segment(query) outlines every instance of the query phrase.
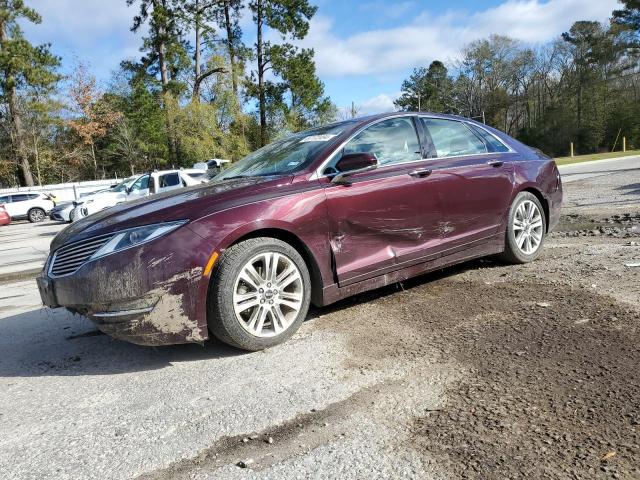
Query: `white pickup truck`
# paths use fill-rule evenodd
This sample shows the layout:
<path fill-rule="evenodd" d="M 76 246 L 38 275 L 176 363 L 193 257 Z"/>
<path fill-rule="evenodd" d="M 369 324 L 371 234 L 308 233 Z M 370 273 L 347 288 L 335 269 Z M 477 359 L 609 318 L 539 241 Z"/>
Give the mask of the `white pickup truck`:
<path fill-rule="evenodd" d="M 71 212 L 69 219 L 73 222 L 94 213 L 121 203 L 144 197 L 154 194 L 204 183 L 209 180 L 204 171 L 197 169 L 185 169 L 181 170 L 170 170 L 158 171 L 142 174 L 133 180 L 130 179 L 111 189 L 98 192 L 80 199 L 74 203 L 75 207 Z"/>

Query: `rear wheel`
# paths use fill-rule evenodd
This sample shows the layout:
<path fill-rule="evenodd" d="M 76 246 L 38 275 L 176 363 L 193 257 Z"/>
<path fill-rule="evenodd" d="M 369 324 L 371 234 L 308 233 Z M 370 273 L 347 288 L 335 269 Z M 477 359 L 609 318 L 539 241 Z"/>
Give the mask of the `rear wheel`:
<path fill-rule="evenodd" d="M 530 192 L 521 192 L 515 197 L 510 210 L 505 242 L 505 250 L 500 257 L 504 260 L 511 263 L 525 263 L 533 261 L 540 255 L 544 241 L 546 220 L 544 210 L 538 198 Z"/>
<path fill-rule="evenodd" d="M 41 222 L 45 219 L 46 215 L 45 211 L 39 207 L 35 207 L 35 208 L 30 209 L 28 213 L 28 220 L 32 223 L 37 223 Z"/>
<path fill-rule="evenodd" d="M 311 285 L 308 269 L 300 254 L 290 245 L 278 239 L 264 237 L 247 240 L 234 245 L 225 252 L 213 275 L 209 301 L 208 321 L 211 332 L 219 339 L 233 346 L 250 351 L 265 349 L 283 342 L 292 336 L 302 323 L 307 313 L 310 301 Z"/>

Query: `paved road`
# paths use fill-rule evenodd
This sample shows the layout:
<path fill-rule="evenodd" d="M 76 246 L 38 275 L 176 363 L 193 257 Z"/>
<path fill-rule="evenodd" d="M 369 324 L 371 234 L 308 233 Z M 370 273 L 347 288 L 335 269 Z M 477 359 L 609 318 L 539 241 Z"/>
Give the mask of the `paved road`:
<path fill-rule="evenodd" d="M 41 268 L 47 256 L 51 240 L 66 224 L 47 221 L 41 223 L 33 224 L 26 221 L 19 221 L 0 228 L 0 281 L 5 275 L 33 272 Z"/>
<path fill-rule="evenodd" d="M 636 171 L 640 170 L 640 156 L 631 156 L 614 159 L 602 160 L 565 165 L 559 167 L 562 177 L 563 183 L 567 183 L 605 175 L 609 175 L 615 172 L 626 171 Z"/>

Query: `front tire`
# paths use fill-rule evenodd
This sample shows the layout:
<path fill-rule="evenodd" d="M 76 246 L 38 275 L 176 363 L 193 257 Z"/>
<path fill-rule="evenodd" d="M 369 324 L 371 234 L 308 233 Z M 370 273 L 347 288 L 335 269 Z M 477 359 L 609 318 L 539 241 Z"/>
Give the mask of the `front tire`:
<path fill-rule="evenodd" d="M 45 211 L 39 207 L 35 207 L 35 208 L 30 209 L 28 213 L 28 218 L 29 222 L 33 223 L 37 223 L 41 222 L 45 219 L 46 215 Z"/>
<path fill-rule="evenodd" d="M 309 271 L 301 255 L 290 245 L 278 239 L 262 237 L 247 240 L 234 245 L 225 252 L 213 274 L 208 303 L 208 322 L 211 333 L 221 341 L 244 350 L 253 351 L 265 349 L 284 342 L 298 330 L 305 318 L 310 304 L 311 286 Z"/>
<path fill-rule="evenodd" d="M 505 241 L 505 250 L 500 256 L 503 261 L 517 264 L 528 263 L 538 258 L 541 253 L 544 241 L 546 222 L 544 210 L 538 198 L 530 192 L 520 192 L 515 198 L 510 209 Z"/>

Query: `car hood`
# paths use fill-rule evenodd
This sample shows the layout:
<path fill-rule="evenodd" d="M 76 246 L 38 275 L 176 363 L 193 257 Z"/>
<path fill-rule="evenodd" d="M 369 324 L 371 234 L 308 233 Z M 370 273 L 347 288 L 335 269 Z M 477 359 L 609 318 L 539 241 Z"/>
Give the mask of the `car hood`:
<path fill-rule="evenodd" d="M 76 201 L 76 204 L 88 203 L 86 202 L 90 201 L 101 201 L 113 199 L 117 198 L 121 196 L 125 196 L 123 192 L 104 191 L 82 197 Z"/>
<path fill-rule="evenodd" d="M 180 220 L 194 220 L 231 207 L 279 196 L 286 193 L 293 179 L 292 175 L 291 176 L 251 177 L 218 181 L 171 191 L 116 205 L 86 217 L 75 222 L 64 229 L 51 242 L 51 252 L 63 245 L 87 238 L 141 225 Z"/>
<path fill-rule="evenodd" d="M 74 202 L 72 201 L 64 201 L 62 202 L 58 202 L 54 208 L 53 210 L 60 210 L 65 209 L 70 207 L 74 207 Z"/>

